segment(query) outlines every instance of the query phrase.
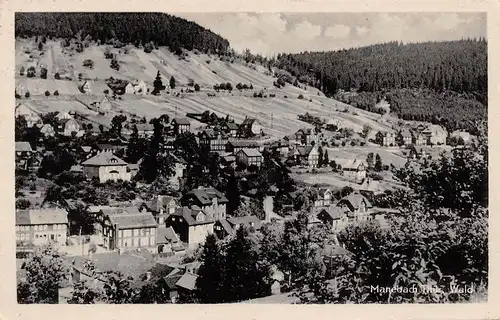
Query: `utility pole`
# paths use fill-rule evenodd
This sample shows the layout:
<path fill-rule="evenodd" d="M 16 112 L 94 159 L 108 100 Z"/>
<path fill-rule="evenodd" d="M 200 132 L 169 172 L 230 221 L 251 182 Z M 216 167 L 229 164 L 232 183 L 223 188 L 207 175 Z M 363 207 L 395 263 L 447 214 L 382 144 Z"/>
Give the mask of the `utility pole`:
<path fill-rule="evenodd" d="M 177 117 L 177 105 L 175 105 L 175 117 Z"/>
<path fill-rule="evenodd" d="M 82 238 L 82 226 L 80 226 L 79 233 L 80 243 L 81 241 L 82 256 L 84 255 L 84 246 Z"/>

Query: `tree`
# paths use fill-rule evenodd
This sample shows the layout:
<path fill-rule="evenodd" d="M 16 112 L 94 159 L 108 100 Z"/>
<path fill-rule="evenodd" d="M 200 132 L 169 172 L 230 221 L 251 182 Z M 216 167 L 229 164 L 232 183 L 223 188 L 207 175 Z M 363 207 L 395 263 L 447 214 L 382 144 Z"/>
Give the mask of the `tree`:
<path fill-rule="evenodd" d="M 222 250 L 214 234 L 207 235 L 207 237 L 203 247 L 200 259 L 202 263 L 198 272 L 198 277 L 196 283 L 196 296 L 201 303 L 217 303 L 226 302 L 229 298 L 225 290 L 227 289 L 224 282 L 225 280 L 225 261 Z"/>
<path fill-rule="evenodd" d="M 38 49 L 39 51 L 43 51 L 43 46 L 42 42 L 39 42 L 38 45 Z"/>
<path fill-rule="evenodd" d="M 42 67 L 40 71 L 40 77 L 43 79 L 47 79 L 47 69 L 43 67 Z"/>
<path fill-rule="evenodd" d="M 36 70 L 34 66 L 32 66 L 28 68 L 27 73 L 27 77 L 35 77 L 36 73 Z"/>
<path fill-rule="evenodd" d="M 56 80 L 60 80 L 60 75 L 57 71 L 54 76 L 54 77 Z"/>
<path fill-rule="evenodd" d="M 368 138 L 369 135 L 372 130 L 372 128 L 369 124 L 365 124 L 364 126 L 363 124 L 362 135 L 365 139 Z"/>
<path fill-rule="evenodd" d="M 228 296 L 232 302 L 246 300 L 261 297 L 268 294 L 268 289 L 267 284 L 270 274 L 269 268 L 261 263 L 257 252 L 246 227 L 242 226 L 236 230 L 235 237 L 230 241 L 227 248 L 226 265 L 225 282 Z"/>
<path fill-rule="evenodd" d="M 165 87 L 162 82 L 161 75 L 159 71 L 157 71 L 157 74 L 153 84 L 154 88 L 152 92 L 152 94 L 156 95 L 160 93 L 159 92 L 165 89 Z"/>
<path fill-rule="evenodd" d="M 383 171 L 383 167 L 382 160 L 379 154 L 377 152 L 375 159 L 375 165 L 374 167 L 375 171 L 379 171 L 377 172 Z"/>
<path fill-rule="evenodd" d="M 97 299 L 101 298 L 102 293 L 97 290 L 93 288 L 86 282 L 78 282 L 73 285 L 73 290 L 71 296 L 67 299 L 68 304 L 95 304 Z"/>
<path fill-rule="evenodd" d="M 55 96 L 59 96 L 59 92 L 57 91 L 58 90 L 54 91 L 53 95 Z"/>
<path fill-rule="evenodd" d="M 227 212 L 229 215 L 233 215 L 240 205 L 240 192 L 237 178 L 233 175 L 231 175 L 227 183 L 226 191 L 225 195 L 228 200 L 227 208 Z"/>
<path fill-rule="evenodd" d="M 118 62 L 114 57 L 111 61 L 110 67 L 113 69 L 117 70 L 118 71 L 120 70 L 120 66 Z"/>
<path fill-rule="evenodd" d="M 171 89 L 175 89 L 176 85 L 176 81 L 174 77 L 172 75 L 169 82 L 169 84 Z"/>
<path fill-rule="evenodd" d="M 25 95 L 25 98 L 29 98 L 30 96 L 30 94 L 28 90 Z"/>
<path fill-rule="evenodd" d="M 325 149 L 323 160 L 324 167 L 325 166 L 331 165 L 330 164 L 328 153 L 328 150 Z"/>
<path fill-rule="evenodd" d="M 20 76 L 24 76 L 25 72 L 25 70 L 24 66 L 21 66 L 20 70 L 19 71 Z"/>
<path fill-rule="evenodd" d="M 317 163 L 318 168 L 322 167 L 324 163 L 323 155 L 323 151 L 321 147 L 318 147 L 318 154 L 319 152 L 318 159 L 318 165 Z"/>
<path fill-rule="evenodd" d="M 194 86 L 194 90 L 198 92 L 199 90 L 200 92 L 200 88 L 199 84 L 196 83 Z"/>
<path fill-rule="evenodd" d="M 132 289 L 132 278 L 130 277 L 125 278 L 121 273 L 117 272 L 108 272 L 104 274 L 105 281 L 104 283 L 105 299 L 106 303 L 120 304 L 133 303 L 135 298 L 136 290 Z"/>
<path fill-rule="evenodd" d="M 124 122 L 126 122 L 127 118 L 125 115 L 120 114 L 113 117 L 111 123 L 111 130 L 117 134 L 119 136 L 121 135 L 122 127 Z"/>
<path fill-rule="evenodd" d="M 54 304 L 58 303 L 59 295 L 58 291 L 64 280 L 68 278 L 68 271 L 63 258 L 54 248 L 47 246 L 36 250 L 31 258 L 23 264 L 23 268 L 26 273 L 26 279 L 21 281 L 18 285 L 17 295 L 18 303 L 24 304 L 29 303 L 47 303 Z"/>
<path fill-rule="evenodd" d="M 48 97 L 50 96 L 50 92 L 48 91 L 49 90 L 45 91 L 45 96 Z"/>
<path fill-rule="evenodd" d="M 374 162 L 374 153 L 370 152 L 367 156 L 366 161 L 369 168 L 373 168 Z"/>

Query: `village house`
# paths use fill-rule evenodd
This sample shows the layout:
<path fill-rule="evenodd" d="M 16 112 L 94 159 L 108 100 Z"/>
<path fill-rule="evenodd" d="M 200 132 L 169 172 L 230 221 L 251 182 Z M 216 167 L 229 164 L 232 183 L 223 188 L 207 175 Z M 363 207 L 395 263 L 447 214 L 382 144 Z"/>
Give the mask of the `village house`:
<path fill-rule="evenodd" d="M 224 123 L 220 124 L 220 129 L 231 136 L 232 137 L 237 137 L 238 133 L 239 127 L 236 123 L 232 122 L 222 122 Z"/>
<path fill-rule="evenodd" d="M 260 123 L 260 121 L 254 118 L 245 118 L 243 122 L 240 125 L 238 131 L 238 136 L 241 138 L 247 138 L 263 134 L 263 127 Z"/>
<path fill-rule="evenodd" d="M 89 81 L 85 81 L 78 87 L 80 91 L 81 92 L 85 94 L 89 94 L 93 92 L 92 91 L 91 85 Z"/>
<path fill-rule="evenodd" d="M 146 123 L 137 123 L 136 125 L 138 136 L 141 138 L 148 138 L 154 135 L 154 127 L 152 124 Z"/>
<path fill-rule="evenodd" d="M 112 109 L 112 105 L 109 99 L 105 96 L 104 96 L 102 100 L 99 102 L 98 107 L 98 111 L 103 112 L 107 112 L 111 110 Z"/>
<path fill-rule="evenodd" d="M 372 213 L 373 206 L 368 199 L 356 191 L 341 199 L 336 205 L 348 214 L 349 221 L 362 221 L 371 220 L 373 212 Z"/>
<path fill-rule="evenodd" d="M 260 147 L 260 145 L 254 140 L 240 139 L 228 139 L 228 141 L 226 145 L 226 151 L 235 155 L 239 150 L 246 149 L 257 149 L 257 151 Z"/>
<path fill-rule="evenodd" d="M 101 183 L 108 181 L 118 181 L 116 180 L 130 181 L 131 175 L 127 167 L 127 163 L 110 152 L 101 152 L 96 155 L 88 159 L 81 163 L 81 165 L 83 168 L 83 172 L 88 179 L 98 178 Z"/>
<path fill-rule="evenodd" d="M 397 139 L 398 145 L 403 146 L 408 146 L 412 144 L 413 137 L 411 132 L 405 128 L 398 133 Z"/>
<path fill-rule="evenodd" d="M 317 198 L 314 203 L 314 207 L 324 207 L 332 205 L 333 201 L 333 195 L 330 189 L 326 188 L 321 188 L 318 190 L 318 194 Z"/>
<path fill-rule="evenodd" d="M 174 118 L 173 120 L 172 118 L 171 125 L 172 125 L 174 134 L 177 135 L 181 134 L 185 132 L 190 132 L 190 122 L 188 118 Z"/>
<path fill-rule="evenodd" d="M 15 144 L 15 159 L 16 167 L 17 169 L 26 170 L 28 169 L 28 162 L 31 157 L 32 157 L 34 152 L 29 142 L 23 141 L 16 141 Z"/>
<path fill-rule="evenodd" d="M 220 163 L 222 167 L 223 168 L 230 167 L 234 169 L 236 168 L 236 157 L 233 155 L 225 155 L 220 158 Z"/>
<path fill-rule="evenodd" d="M 182 242 L 186 243 L 189 249 L 194 249 L 200 244 L 204 243 L 207 236 L 208 235 L 213 233 L 214 220 L 212 219 L 211 215 L 198 208 L 197 209 L 185 207 L 181 207 L 176 209 L 174 213 L 168 216 L 166 223 L 166 227 L 172 227 L 175 232 L 179 237 Z"/>
<path fill-rule="evenodd" d="M 363 182 L 359 188 L 359 192 L 363 195 L 369 199 L 371 199 L 375 196 L 380 194 L 384 192 L 383 191 L 380 186 L 380 182 L 369 178 L 365 178 Z"/>
<path fill-rule="evenodd" d="M 381 132 L 379 131 L 376 135 L 376 142 L 382 146 L 391 147 L 396 145 L 395 136 L 396 135 L 392 132 Z"/>
<path fill-rule="evenodd" d="M 175 249 L 182 245 L 179 236 L 177 235 L 172 227 L 159 227 L 157 230 L 157 241 L 156 239 L 157 251 L 159 253 L 171 253 L 175 254 Z"/>
<path fill-rule="evenodd" d="M 127 94 L 134 94 L 136 93 L 134 85 L 130 82 L 128 82 L 124 89 L 124 93 Z"/>
<path fill-rule="evenodd" d="M 229 200 L 219 191 L 213 188 L 206 188 L 200 187 L 200 188 L 192 190 L 186 193 L 181 199 L 181 204 L 186 207 L 194 208 L 198 208 L 204 211 L 211 219 L 215 220 L 219 220 L 226 219 L 227 210 L 226 206 Z"/>
<path fill-rule="evenodd" d="M 157 221 L 160 226 L 164 226 L 165 224 L 166 218 L 170 215 L 174 213 L 175 209 L 179 207 L 178 201 L 175 197 L 166 195 L 157 195 L 154 199 L 146 203 L 147 207 L 155 216 Z"/>
<path fill-rule="evenodd" d="M 316 209 L 317 214 L 316 215 L 319 220 L 330 227 L 332 231 L 339 231 L 345 227 L 348 223 L 348 217 L 346 213 L 342 208 L 335 206 L 325 207 Z"/>
<path fill-rule="evenodd" d="M 416 146 L 422 146 L 427 145 L 427 141 L 426 137 L 422 134 L 420 133 L 416 133 L 415 135 L 414 133 L 413 144 Z"/>
<path fill-rule="evenodd" d="M 30 245 L 39 246 L 57 242 L 58 245 L 66 245 L 68 228 L 68 213 L 66 210 L 57 208 L 45 208 L 41 209 L 16 210 L 16 242 L 20 245 Z"/>
<path fill-rule="evenodd" d="M 44 135 L 44 137 L 54 137 L 56 133 L 54 129 L 50 124 L 46 123 L 40 129 L 40 133 Z"/>
<path fill-rule="evenodd" d="M 259 168 L 262 164 L 263 160 L 262 154 L 256 149 L 251 149 L 243 148 L 245 149 L 240 149 L 235 155 L 237 163 L 239 164 L 243 164 L 248 167 L 253 165 Z"/>
<path fill-rule="evenodd" d="M 308 166 L 312 168 L 316 168 L 318 167 L 319 155 L 319 151 L 317 146 L 315 145 L 311 150 L 308 155 L 307 157 L 308 161 Z"/>
<path fill-rule="evenodd" d="M 295 134 L 295 140 L 297 144 L 302 145 L 309 145 L 312 140 L 315 138 L 311 139 L 312 133 L 312 129 L 308 128 L 309 129 L 299 129 Z"/>
<path fill-rule="evenodd" d="M 135 85 L 134 86 L 135 94 L 140 95 L 147 95 L 149 92 L 149 90 L 146 84 L 143 80 L 141 80 Z"/>
<path fill-rule="evenodd" d="M 57 132 L 62 135 L 70 137 L 74 134 L 76 135 L 81 129 L 80 124 L 75 119 L 71 118 L 62 118 L 57 121 Z"/>
<path fill-rule="evenodd" d="M 225 152 L 228 139 L 226 135 L 220 132 L 216 132 L 211 129 L 205 129 L 198 136 L 199 140 L 199 144 L 201 147 L 208 148 L 210 152 L 216 152 L 221 153 Z"/>
<path fill-rule="evenodd" d="M 107 208 L 101 209 L 100 215 L 102 216 L 102 226 L 104 242 L 104 246 L 109 250 L 135 248 L 144 248 L 156 253 L 156 233 L 158 225 L 151 212 L 145 211 L 139 211 L 137 207 L 117 207 L 113 208 Z"/>
<path fill-rule="evenodd" d="M 351 159 L 346 162 L 346 163 L 342 165 L 342 172 L 344 177 L 355 180 L 360 181 L 361 181 L 366 178 L 366 172 L 367 164 L 362 160 L 355 159 Z"/>
<path fill-rule="evenodd" d="M 280 157 L 286 157 L 290 151 L 290 147 L 289 142 L 284 139 L 278 141 L 276 141 L 270 144 L 268 147 L 271 153 L 276 155 Z"/>
<path fill-rule="evenodd" d="M 299 165 L 300 164 L 307 162 L 309 154 L 313 148 L 313 146 L 298 146 L 294 149 L 290 150 L 289 155 L 289 159 L 293 160 L 295 164 Z"/>
<path fill-rule="evenodd" d="M 218 239 L 222 239 L 236 231 L 239 227 L 243 226 L 250 229 L 257 230 L 261 230 L 262 223 L 257 216 L 250 215 L 250 216 L 237 217 L 233 217 L 222 220 L 216 221 L 214 225 L 214 232 L 218 238 Z"/>
<path fill-rule="evenodd" d="M 126 146 L 125 145 L 107 144 L 97 144 L 97 151 L 102 152 L 114 153 L 118 153 L 126 150 Z"/>
<path fill-rule="evenodd" d="M 448 134 L 446 130 L 442 127 L 438 125 L 430 125 L 420 133 L 426 138 L 428 144 L 435 145 L 445 145 Z"/>
<path fill-rule="evenodd" d="M 18 103 L 15 108 L 15 117 L 23 117 L 26 121 L 27 127 L 31 128 L 37 125 L 42 124 L 42 119 L 40 115 L 33 109 L 26 104 L 24 103 Z"/>

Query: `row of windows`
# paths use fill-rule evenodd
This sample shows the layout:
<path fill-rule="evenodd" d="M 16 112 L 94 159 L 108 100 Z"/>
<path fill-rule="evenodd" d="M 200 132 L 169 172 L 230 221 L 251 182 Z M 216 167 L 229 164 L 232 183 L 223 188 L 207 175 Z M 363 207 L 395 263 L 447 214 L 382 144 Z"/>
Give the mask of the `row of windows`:
<path fill-rule="evenodd" d="M 146 246 L 154 246 L 156 243 L 154 236 L 147 239 L 148 240 L 139 238 L 137 239 L 132 238 L 130 239 L 121 239 L 121 241 L 120 242 L 122 247 L 128 247 L 128 246 L 132 247 L 139 246 L 137 247 Z"/>
<path fill-rule="evenodd" d="M 66 225 L 62 224 L 52 224 L 48 225 L 35 225 L 31 226 L 27 225 L 16 226 L 16 230 L 19 231 L 29 231 L 32 227 L 34 231 L 38 231 L 55 230 L 66 230 Z"/>
<path fill-rule="evenodd" d="M 153 228 L 144 228 L 142 229 L 132 229 L 120 230 L 119 232 L 119 236 L 122 237 L 127 237 L 144 236 L 155 235 L 155 229 Z"/>

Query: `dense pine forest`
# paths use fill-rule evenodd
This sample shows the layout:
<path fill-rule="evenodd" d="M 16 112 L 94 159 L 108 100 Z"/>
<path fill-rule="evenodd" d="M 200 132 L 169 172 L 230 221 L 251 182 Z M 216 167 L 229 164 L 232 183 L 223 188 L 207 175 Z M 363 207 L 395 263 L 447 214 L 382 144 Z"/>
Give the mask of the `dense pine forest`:
<path fill-rule="evenodd" d="M 197 49 L 206 53 L 224 53 L 229 47 L 229 42 L 220 36 L 194 23 L 178 17 L 162 13 L 53 13 L 49 14 L 43 13 L 15 13 L 15 37 L 43 36 L 69 39 L 73 38 L 79 34 L 83 38 L 88 37 L 101 43 L 120 42 L 124 44 L 132 43 L 138 45 L 152 42 L 157 46 L 167 46 L 173 50 L 181 48 L 189 50 Z"/>
<path fill-rule="evenodd" d="M 487 43 L 485 39 L 404 44 L 394 42 L 331 52 L 306 52 L 298 54 L 279 54 L 273 65 L 285 70 L 302 82 L 319 89 L 329 96 L 336 96 L 339 91 L 357 91 L 356 101 L 345 101 L 370 111 L 375 111 L 373 92 L 380 98 L 387 96 L 391 106 L 391 111 L 406 120 L 421 120 L 444 124 L 450 130 L 473 127 L 469 122 L 474 118 L 486 119 L 487 111 Z"/>

